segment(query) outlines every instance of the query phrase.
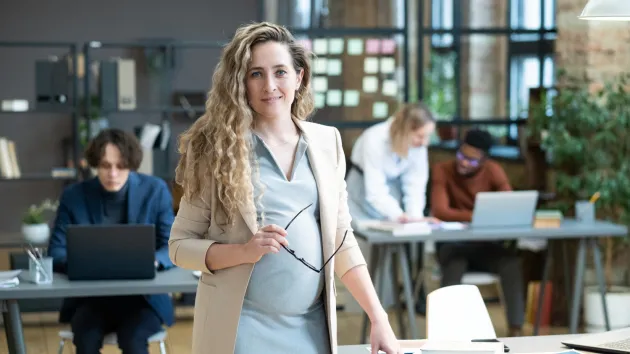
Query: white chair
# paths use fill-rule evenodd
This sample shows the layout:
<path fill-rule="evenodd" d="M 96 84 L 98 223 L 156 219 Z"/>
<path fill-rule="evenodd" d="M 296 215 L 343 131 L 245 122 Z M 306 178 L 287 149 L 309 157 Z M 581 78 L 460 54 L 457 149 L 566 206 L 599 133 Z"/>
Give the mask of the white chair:
<path fill-rule="evenodd" d="M 167 332 L 165 331 L 161 331 L 148 338 L 149 344 L 154 343 L 158 343 L 160 350 L 160 354 L 167 354 L 165 340 L 166 342 Z M 61 338 L 59 347 L 58 354 L 63 354 L 66 342 L 72 343 L 73 337 L 73 332 L 69 330 L 61 330 L 59 333 L 59 337 Z M 103 345 L 118 345 L 116 333 L 112 333 L 105 336 L 103 341 Z"/>
<path fill-rule="evenodd" d="M 432 340 L 460 340 L 469 341 L 473 339 L 495 339 L 496 335 L 492 322 L 479 289 L 473 285 L 457 285 L 440 288 L 430 293 L 427 297 L 427 317 L 426 338 Z"/>

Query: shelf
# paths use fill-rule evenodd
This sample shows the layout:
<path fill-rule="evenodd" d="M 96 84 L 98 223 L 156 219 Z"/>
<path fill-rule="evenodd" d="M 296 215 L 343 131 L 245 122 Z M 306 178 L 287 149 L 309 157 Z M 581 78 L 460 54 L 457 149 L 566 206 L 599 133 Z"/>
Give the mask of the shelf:
<path fill-rule="evenodd" d="M 75 110 L 71 109 L 67 109 L 63 110 L 61 109 L 59 110 L 38 110 L 16 111 L 10 111 L 0 110 L 0 114 L 6 114 L 4 115 L 13 114 L 48 114 L 52 115 L 57 114 L 62 115 L 71 114 L 75 112 Z"/>
<path fill-rule="evenodd" d="M 201 106 L 193 106 L 189 108 L 178 107 L 176 106 L 165 106 L 163 107 L 141 107 L 131 110 L 115 110 L 103 109 L 101 110 L 104 115 L 111 114 L 141 114 L 164 113 L 186 113 L 203 114 L 205 111 L 205 107 Z"/>
<path fill-rule="evenodd" d="M 76 180 L 76 177 L 54 177 L 49 173 L 36 173 L 32 174 L 24 174 L 18 178 L 0 178 L 0 182 L 16 182 L 37 181 L 69 181 Z"/>

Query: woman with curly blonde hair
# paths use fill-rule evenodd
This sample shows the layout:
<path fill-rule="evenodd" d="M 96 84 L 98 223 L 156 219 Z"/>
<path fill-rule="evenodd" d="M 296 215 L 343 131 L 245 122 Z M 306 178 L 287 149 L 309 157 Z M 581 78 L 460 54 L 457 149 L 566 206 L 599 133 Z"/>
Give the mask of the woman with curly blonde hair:
<path fill-rule="evenodd" d="M 375 291 L 350 225 L 345 180 L 345 158 L 338 129 L 305 121 L 313 111 L 313 101 L 310 85 L 311 68 L 309 54 L 284 27 L 268 23 L 257 23 L 241 27 L 223 51 L 213 77 L 213 83 L 206 105 L 206 113 L 181 136 L 179 148 L 181 156 L 176 172 L 177 181 L 184 190 L 169 242 L 169 256 L 178 267 L 201 271 L 196 300 L 193 331 L 193 353 L 248 353 L 337 353 L 335 273 L 371 318 L 371 343 L 374 354 L 379 349 L 389 354 L 398 353 L 399 346 Z"/>

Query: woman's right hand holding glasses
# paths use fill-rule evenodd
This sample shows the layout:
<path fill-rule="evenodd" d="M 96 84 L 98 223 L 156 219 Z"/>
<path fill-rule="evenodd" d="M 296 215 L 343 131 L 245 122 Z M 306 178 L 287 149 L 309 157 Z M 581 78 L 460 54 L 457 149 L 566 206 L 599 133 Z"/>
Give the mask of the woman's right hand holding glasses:
<path fill-rule="evenodd" d="M 248 242 L 244 246 L 245 257 L 249 263 L 256 263 L 261 259 L 263 255 L 270 253 L 278 253 L 283 246 L 288 247 L 288 242 L 286 238 L 287 233 L 286 230 L 276 225 L 270 224 L 272 225 L 267 225 L 258 230 Z"/>

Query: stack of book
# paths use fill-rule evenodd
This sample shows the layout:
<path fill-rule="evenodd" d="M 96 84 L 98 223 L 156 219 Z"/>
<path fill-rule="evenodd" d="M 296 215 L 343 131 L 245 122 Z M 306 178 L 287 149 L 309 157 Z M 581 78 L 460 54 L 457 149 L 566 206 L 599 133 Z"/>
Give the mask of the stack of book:
<path fill-rule="evenodd" d="M 559 228 L 561 225 L 563 219 L 563 215 L 560 211 L 556 210 L 539 210 L 535 212 L 534 228 Z"/>

